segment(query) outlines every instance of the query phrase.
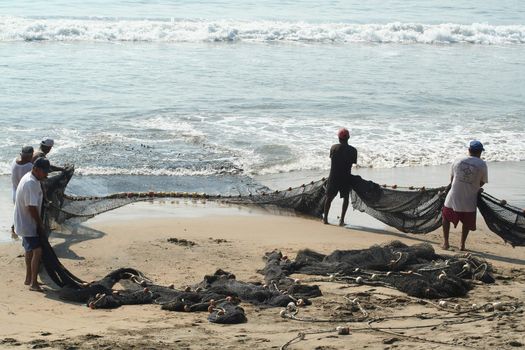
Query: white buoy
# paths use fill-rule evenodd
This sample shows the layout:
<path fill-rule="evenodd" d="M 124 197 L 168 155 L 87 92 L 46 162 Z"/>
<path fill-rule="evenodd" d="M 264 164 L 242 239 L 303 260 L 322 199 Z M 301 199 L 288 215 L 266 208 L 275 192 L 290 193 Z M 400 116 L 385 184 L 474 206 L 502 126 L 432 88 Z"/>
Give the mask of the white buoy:
<path fill-rule="evenodd" d="M 443 300 L 439 301 L 438 305 L 441 307 L 445 307 L 447 306 L 447 302 Z"/>
<path fill-rule="evenodd" d="M 348 335 L 350 333 L 349 328 L 349 327 L 338 326 L 337 328 L 336 326 L 336 329 L 339 335 Z"/>
<path fill-rule="evenodd" d="M 286 318 L 287 316 L 286 310 L 281 310 L 280 313 L 279 313 L 282 318 Z"/>
<path fill-rule="evenodd" d="M 294 302 L 289 302 L 287 306 L 287 310 L 292 312 L 295 311 L 296 311 L 296 306 Z"/>
<path fill-rule="evenodd" d="M 491 305 L 493 305 L 494 309 L 500 311 L 504 310 L 504 306 L 502 302 L 495 302 Z"/>
<path fill-rule="evenodd" d="M 355 283 L 361 284 L 363 283 L 363 279 L 360 275 L 359 277 L 357 277 L 355 281 L 357 282 Z"/>

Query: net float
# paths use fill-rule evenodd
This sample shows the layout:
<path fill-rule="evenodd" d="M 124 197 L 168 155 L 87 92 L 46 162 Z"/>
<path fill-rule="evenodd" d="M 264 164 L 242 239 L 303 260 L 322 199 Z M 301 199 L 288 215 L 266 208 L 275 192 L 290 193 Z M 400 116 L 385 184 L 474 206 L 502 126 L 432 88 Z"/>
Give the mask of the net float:
<path fill-rule="evenodd" d="M 144 294 L 149 293 L 149 288 L 145 287 L 143 290 L 143 292 L 146 293 Z"/>
<path fill-rule="evenodd" d="M 355 273 L 359 273 L 361 271 L 360 268 L 355 268 L 354 271 Z"/>
<path fill-rule="evenodd" d="M 207 309 L 209 313 L 212 313 L 214 311 L 215 307 L 215 306 L 210 304 L 208 307 L 208 309 Z"/>
<path fill-rule="evenodd" d="M 463 265 L 463 270 L 468 271 L 472 270 L 471 269 L 471 268 L 470 264 L 467 263 Z"/>
<path fill-rule="evenodd" d="M 95 305 L 94 302 L 90 302 L 88 305 L 89 308 L 91 309 L 95 309 Z"/>
<path fill-rule="evenodd" d="M 191 309 L 189 305 L 184 305 L 184 310 L 185 312 L 189 312 Z"/>
<path fill-rule="evenodd" d="M 216 305 L 216 301 L 214 299 L 210 299 L 209 301 L 210 305 Z"/>
<path fill-rule="evenodd" d="M 294 283 L 297 284 L 301 284 L 301 280 L 299 279 L 294 279 Z"/>
<path fill-rule="evenodd" d="M 282 318 L 286 318 L 287 317 L 286 310 L 281 310 L 280 313 L 279 313 Z"/>
<path fill-rule="evenodd" d="M 475 309 L 479 306 L 475 303 L 473 303 L 471 306 L 472 309 Z"/>
<path fill-rule="evenodd" d="M 438 305 L 441 307 L 445 307 L 447 306 L 447 302 L 443 300 L 439 301 Z"/>
<path fill-rule="evenodd" d="M 145 280 L 141 280 L 140 283 L 140 284 L 142 287 L 146 287 L 147 286 L 147 282 Z"/>
<path fill-rule="evenodd" d="M 233 300 L 234 299 L 230 296 L 228 296 L 224 299 L 228 302 L 232 302 Z"/>
<path fill-rule="evenodd" d="M 438 277 L 439 280 L 442 280 L 446 278 L 446 274 L 441 273 Z"/>
<path fill-rule="evenodd" d="M 221 309 L 222 310 L 217 311 L 217 316 L 223 316 L 225 313 L 225 311 Z"/>
<path fill-rule="evenodd" d="M 457 303 L 454 307 L 454 310 L 457 311 L 461 311 L 461 306 L 458 304 Z"/>
<path fill-rule="evenodd" d="M 392 271 L 388 271 L 386 274 L 387 278 L 388 277 L 392 275 Z"/>
<path fill-rule="evenodd" d="M 188 287 L 185 287 L 184 291 L 187 292 L 191 292 L 191 287 L 187 286 Z"/>
<path fill-rule="evenodd" d="M 355 281 L 357 282 L 355 283 L 361 284 L 363 283 L 363 279 L 360 275 L 359 277 L 357 277 Z"/>
<path fill-rule="evenodd" d="M 172 283 L 173 284 L 168 285 L 169 290 L 170 289 L 174 289 L 175 287 L 176 286 Z"/>
<path fill-rule="evenodd" d="M 195 292 L 201 292 L 202 290 L 202 288 L 201 287 L 197 287 L 195 290 Z"/>
<path fill-rule="evenodd" d="M 372 280 L 377 280 L 378 278 L 379 277 L 375 274 L 372 274 L 371 277 Z"/>
<path fill-rule="evenodd" d="M 493 305 L 494 309 L 500 311 L 504 309 L 504 306 L 502 302 L 495 302 L 491 305 Z"/>
<path fill-rule="evenodd" d="M 294 302 L 289 302 L 287 305 L 287 310 L 291 311 L 293 311 L 291 312 L 296 311 L 296 306 Z"/>
<path fill-rule="evenodd" d="M 339 335 L 348 335 L 350 332 L 348 327 L 339 326 L 337 327 L 336 328 L 336 329 Z"/>
<path fill-rule="evenodd" d="M 507 203 L 507 201 L 505 200 L 501 200 L 500 203 L 500 205 L 505 206 Z"/>
<path fill-rule="evenodd" d="M 398 188 L 397 187 L 397 185 L 395 184 L 391 187 L 394 189 Z"/>
<path fill-rule="evenodd" d="M 305 303 L 303 299 L 298 299 L 297 302 L 297 306 L 300 307 L 305 306 Z"/>
<path fill-rule="evenodd" d="M 117 296 L 120 294 L 118 290 L 114 290 L 113 292 L 112 290 L 112 295 Z"/>

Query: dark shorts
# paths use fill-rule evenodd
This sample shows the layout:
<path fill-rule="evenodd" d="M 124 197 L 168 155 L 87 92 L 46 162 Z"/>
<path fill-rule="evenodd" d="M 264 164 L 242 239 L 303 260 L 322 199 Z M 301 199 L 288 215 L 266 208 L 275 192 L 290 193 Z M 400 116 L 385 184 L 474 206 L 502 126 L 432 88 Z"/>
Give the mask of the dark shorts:
<path fill-rule="evenodd" d="M 332 181 L 328 180 L 327 189 L 327 195 L 330 196 L 336 196 L 339 191 L 340 194 L 340 198 L 343 198 L 348 197 L 351 187 L 349 181 Z"/>
<path fill-rule="evenodd" d="M 455 228 L 460 220 L 465 227 L 472 231 L 476 230 L 476 212 L 457 212 L 450 208 L 443 206 L 442 212 L 443 218 L 450 222 L 454 223 Z"/>
<path fill-rule="evenodd" d="M 22 244 L 26 252 L 29 252 L 40 247 L 41 247 L 40 238 L 38 237 L 22 237 Z"/>

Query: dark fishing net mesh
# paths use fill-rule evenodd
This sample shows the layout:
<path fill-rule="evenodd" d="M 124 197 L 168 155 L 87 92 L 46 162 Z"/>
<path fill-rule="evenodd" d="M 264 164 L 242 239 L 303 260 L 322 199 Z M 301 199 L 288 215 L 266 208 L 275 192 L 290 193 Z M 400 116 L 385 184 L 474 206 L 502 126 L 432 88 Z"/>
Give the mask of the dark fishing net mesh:
<path fill-rule="evenodd" d="M 488 194 L 483 192 L 478 198 L 477 206 L 485 221 L 490 230 L 494 232 L 507 242 L 514 246 L 525 246 L 525 209 L 521 209 L 508 204 L 504 200 L 500 200 Z"/>
<path fill-rule="evenodd" d="M 62 289 L 61 296 L 67 300 L 87 302 L 95 308 L 116 307 L 126 304 L 161 303 L 168 309 L 187 311 L 201 311 L 206 305 L 211 308 L 210 321 L 223 323 L 244 322 L 245 318 L 243 310 L 229 297 L 264 306 L 282 306 L 301 298 L 303 304 L 309 303 L 308 299 L 322 294 L 318 287 L 297 284 L 289 275 L 296 272 L 324 276 L 330 275 L 353 282 L 390 286 L 413 296 L 429 298 L 439 298 L 465 295 L 471 286 L 467 279 L 472 278 L 490 282 L 489 266 L 475 257 L 448 257 L 437 255 L 431 246 L 426 244 L 409 247 L 398 242 L 383 246 L 375 246 L 365 250 L 345 251 L 336 251 L 327 256 L 308 250 L 301 251 L 294 262 L 275 252 L 266 255 L 267 264 L 261 272 L 265 277 L 265 286 L 237 281 L 232 274 L 221 272 L 208 276 L 189 294 L 174 289 L 153 284 L 139 271 L 129 268 L 116 270 L 101 280 L 90 284 L 75 276 L 62 265 L 48 241 L 47 236 L 42 236 L 43 264 L 50 278 Z M 69 196 L 64 193 L 67 185 L 74 173 L 74 167 L 68 167 L 65 171 L 50 176 L 44 185 L 48 203 L 44 206 L 43 215 L 47 224 L 54 222 L 60 224 L 76 220 L 80 221 L 133 202 L 162 198 L 195 198 L 222 201 L 230 203 L 269 206 L 292 209 L 300 213 L 320 217 L 325 193 L 325 180 L 319 181 L 282 191 L 272 191 L 227 196 L 174 192 L 120 193 L 102 197 L 83 197 Z M 440 226 L 445 188 L 412 190 L 388 189 L 370 181 L 352 176 L 352 197 L 354 208 L 368 213 L 387 224 L 405 232 L 421 233 L 433 231 Z M 490 229 L 512 245 L 525 245 L 525 221 L 523 211 L 484 193 L 479 196 L 478 206 Z M 123 292 L 113 293 L 113 285 L 118 282 L 128 287 Z M 222 306 L 210 305 L 212 300 L 226 300 Z"/>
<path fill-rule="evenodd" d="M 281 259 L 280 268 L 284 276 L 296 273 L 311 275 L 329 276 L 332 281 L 344 281 L 350 283 L 386 286 L 392 287 L 412 296 L 431 299 L 464 296 L 473 287 L 469 280 L 475 279 L 489 283 L 494 281 L 490 273 L 492 268 L 484 261 L 471 255 L 453 256 L 437 255 L 430 244 L 421 244 L 408 246 L 398 241 L 394 241 L 382 246 L 377 245 L 366 249 L 358 250 L 337 250 L 328 255 L 324 255 L 310 250 L 299 251 L 295 261 Z M 271 269 L 275 273 L 275 265 Z"/>

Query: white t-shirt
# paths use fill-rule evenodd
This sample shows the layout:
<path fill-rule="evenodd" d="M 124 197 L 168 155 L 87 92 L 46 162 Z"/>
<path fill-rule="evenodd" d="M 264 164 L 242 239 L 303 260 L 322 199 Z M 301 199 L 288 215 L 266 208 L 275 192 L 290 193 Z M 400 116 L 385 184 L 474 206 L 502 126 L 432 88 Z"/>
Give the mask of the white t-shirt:
<path fill-rule="evenodd" d="M 18 185 L 15 201 L 14 222 L 15 231 L 19 237 L 34 237 L 38 236 L 37 229 L 37 224 L 29 212 L 28 206 L 36 206 L 40 216 L 43 197 L 41 185 L 38 179 L 30 172 L 23 176 Z"/>
<path fill-rule="evenodd" d="M 17 163 L 17 158 L 15 158 L 12 163 L 11 166 L 11 170 L 12 192 L 12 197 L 13 203 L 15 202 L 16 190 L 20 181 L 23 176 L 24 175 L 32 170 L 33 164 L 30 162 L 21 165 Z"/>
<path fill-rule="evenodd" d="M 452 186 L 446 197 L 444 205 L 458 212 L 475 212 L 477 205 L 477 198 L 481 182 L 486 183 L 488 182 L 488 172 L 486 162 L 477 157 L 471 156 L 459 159 L 454 162 L 451 169 L 451 176 L 453 176 Z"/>

